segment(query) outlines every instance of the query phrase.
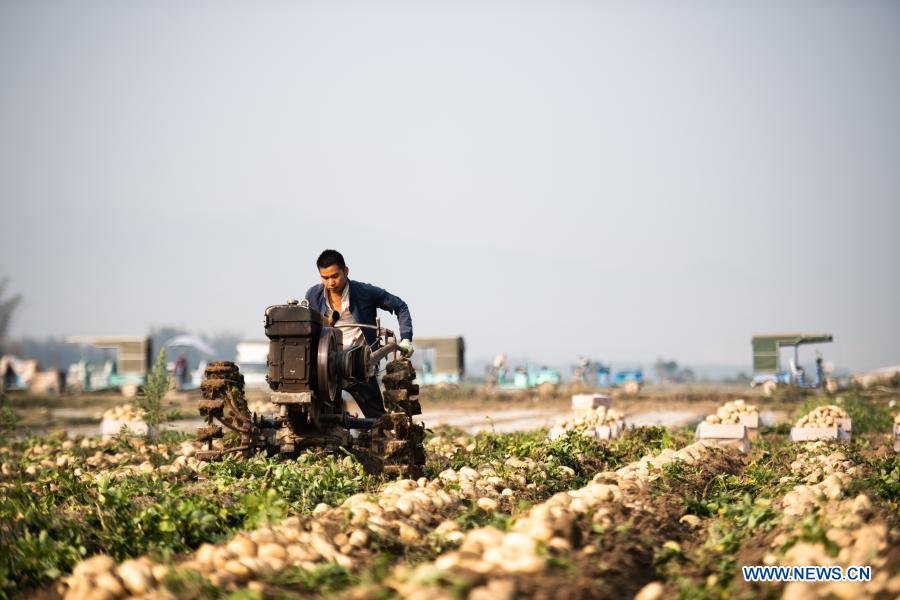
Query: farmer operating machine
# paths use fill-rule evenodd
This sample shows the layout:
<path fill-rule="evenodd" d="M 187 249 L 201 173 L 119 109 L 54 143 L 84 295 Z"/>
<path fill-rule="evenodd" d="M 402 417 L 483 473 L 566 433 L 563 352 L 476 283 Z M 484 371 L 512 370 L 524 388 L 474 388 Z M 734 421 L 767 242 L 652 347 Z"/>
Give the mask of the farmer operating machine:
<path fill-rule="evenodd" d="M 284 305 L 269 306 L 265 313 L 265 333 L 269 340 L 266 381 L 272 391 L 270 401 L 278 407 L 277 414 L 251 414 L 244 396 L 244 380 L 236 364 L 229 362 L 214 362 L 208 366 L 201 388 L 203 397 L 199 410 L 207 420 L 207 425 L 198 429 L 198 439 L 207 443 L 198 456 L 209 461 L 233 453 L 246 457 L 259 452 L 292 458 L 307 449 L 318 448 L 334 451 L 344 449 L 355 455 L 370 473 L 398 474 L 405 477 L 418 477 L 425 460 L 423 442 L 425 426 L 413 422 L 412 417 L 421 413 L 414 368 L 399 346 L 393 333 L 379 326 L 358 325 L 375 329 L 381 346 L 374 351 L 367 346 L 341 347 L 340 331 L 326 325 L 323 316 L 304 302 L 290 300 Z M 387 414 L 374 419 L 353 417 L 346 412 L 342 391 L 349 384 L 369 380 L 383 358 L 389 358 L 382 380 Z"/>

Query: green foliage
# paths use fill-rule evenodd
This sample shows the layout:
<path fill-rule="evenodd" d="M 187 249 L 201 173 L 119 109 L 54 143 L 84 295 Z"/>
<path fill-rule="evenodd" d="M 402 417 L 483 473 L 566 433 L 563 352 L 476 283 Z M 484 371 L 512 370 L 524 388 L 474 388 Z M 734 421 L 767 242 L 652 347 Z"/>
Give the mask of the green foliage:
<path fill-rule="evenodd" d="M 871 465 L 873 473 L 864 479 L 864 486 L 878 497 L 888 500 L 895 512 L 900 513 L 900 461 L 896 453 L 873 460 Z"/>
<path fill-rule="evenodd" d="M 795 404 L 800 402 L 814 392 L 800 387 L 794 384 L 779 385 L 775 390 L 771 396 L 770 401 L 776 405 Z"/>
<path fill-rule="evenodd" d="M 158 439 L 159 431 L 159 425 L 164 421 L 163 408 L 163 400 L 170 387 L 170 379 L 166 366 L 166 351 L 164 347 L 159 353 L 154 365 L 144 385 L 135 398 L 135 406 L 142 411 L 144 420 L 148 426 L 148 437 L 154 440 Z"/>
<path fill-rule="evenodd" d="M 263 596 L 259 591 L 247 589 L 246 588 L 235 591 L 231 593 L 227 596 L 227 600 L 263 600 Z"/>
<path fill-rule="evenodd" d="M 764 437 L 771 435 L 789 435 L 792 427 L 792 424 L 788 422 L 783 422 L 771 425 L 765 425 L 760 427 L 760 435 Z"/>
<path fill-rule="evenodd" d="M 485 511 L 480 509 L 472 503 L 455 518 L 463 530 L 467 530 L 490 525 L 504 531 L 508 529 L 512 521 L 511 517 L 497 511 Z M 527 509 L 531 504 L 527 503 L 522 505 L 522 509 Z"/>
<path fill-rule="evenodd" d="M 237 531 L 292 514 L 307 514 L 320 502 L 338 504 L 354 493 L 371 491 L 380 480 L 364 475 L 354 461 L 329 455 L 304 454 L 296 461 L 282 463 L 262 456 L 243 461 L 228 460 L 208 466 L 201 480 L 186 471 L 178 477 L 163 472 L 133 473 L 114 480 L 106 476 L 98 481 L 76 477 L 69 468 L 49 468 L 32 477 L 23 472 L 26 466 L 42 459 L 23 452 L 39 443 L 57 448 L 61 440 L 53 438 L 33 438 L 11 444 L 14 451 L 23 453 L 12 457 L 0 451 L 0 462 L 16 463 L 17 473 L 3 480 L 7 486 L 0 496 L 0 546 L 4 549 L 0 563 L 0 598 L 49 583 L 72 568 L 81 558 L 104 551 L 118 560 L 149 553 L 164 557 L 186 552 L 205 542 L 213 542 L 230 536 Z M 124 438 L 107 447 L 106 453 L 128 452 L 131 442 Z M 201 597 L 208 597 L 211 592 L 189 579 L 180 582 Z M 76 458 L 95 451 L 74 449 Z M 174 455 L 154 458 L 171 462 Z"/>
<path fill-rule="evenodd" d="M 352 494 L 375 492 L 384 480 L 366 475 L 353 458 L 310 452 L 286 463 L 260 455 L 243 461 L 231 458 L 208 465 L 199 476 L 188 469 L 176 474 L 133 472 L 120 478 L 80 479 L 67 468 L 45 468 L 36 475 L 27 475 L 24 469 L 54 455 L 62 443 L 61 437 L 11 440 L 0 449 L 0 462 L 11 465 L 13 475 L 3 477 L 0 512 L 0 599 L 38 589 L 68 572 L 81 558 L 103 550 L 119 560 L 147 553 L 165 560 L 208 542 L 225 540 L 237 531 L 280 520 L 290 514 L 308 514 L 320 501 L 336 506 Z M 656 576 L 675 586 L 685 598 L 718 598 L 731 596 L 738 567 L 736 556 L 750 537 L 773 528 L 779 520 L 776 498 L 797 482 L 789 467 L 798 450 L 773 428 L 754 443 L 753 459 L 740 474 L 703 475 L 703 485 L 696 485 L 706 465 L 676 461 L 660 469 L 649 493 L 675 493 L 687 512 L 704 518 L 702 544 L 665 547 L 655 554 Z M 546 431 L 465 436 L 449 456 L 429 454 L 426 469 L 432 477 L 445 468 L 494 463 L 501 478 L 510 474 L 504 464 L 509 457 L 539 461 L 541 472 L 530 473 L 538 488 L 515 494 L 520 504 L 505 512 L 481 510 L 464 500 L 462 512 L 452 515 L 465 529 L 486 525 L 507 529 L 521 512 L 555 492 L 583 486 L 598 472 L 616 469 L 647 454 L 686 443 L 689 431 L 656 427 L 629 428 L 620 440 L 598 441 L 573 432 L 553 441 L 546 440 Z M 314 569 L 291 569 L 266 579 L 265 597 L 337 594 L 351 586 L 385 580 L 398 560 L 411 563 L 431 558 L 447 548 L 447 542 L 434 533 L 426 543 L 407 548 L 391 540 L 378 540 L 377 557 L 350 571 L 333 564 Z M 900 466 L 896 455 L 873 455 L 856 440 L 844 450 L 857 462 L 866 464 L 865 475 L 850 485 L 849 495 L 861 491 L 890 502 L 896 511 L 900 500 Z M 167 579 L 167 587 L 180 598 L 256 600 L 256 591 L 244 589 L 229 595 L 194 573 L 178 570 Z M 631 518 L 604 530 L 598 526 L 594 533 L 630 543 L 644 534 Z M 190 436 L 166 431 L 160 436 L 174 447 L 165 453 L 145 453 L 139 458 L 155 465 L 173 462 L 175 445 Z M 441 581 L 445 590 L 465 591 L 467 584 L 443 572 L 423 570 L 416 576 Z M 798 539 L 822 541 L 823 524 L 811 513 Z M 123 437 L 102 449 L 108 454 L 135 452 L 138 442 Z M 549 558 L 554 571 L 567 572 L 576 566 L 554 554 Z M 97 450 L 77 447 L 69 451 L 79 462 Z M 871 407 L 860 397 L 858 406 L 847 396 L 854 411 L 864 416 Z M 38 444 L 49 448 L 39 455 L 26 451 Z"/>
<path fill-rule="evenodd" d="M 247 494 L 241 498 L 241 503 L 247 513 L 247 526 L 253 528 L 266 523 L 276 523 L 284 516 L 286 505 L 285 501 L 281 498 L 276 490 L 270 488 L 263 494 Z"/>
<path fill-rule="evenodd" d="M 1 533 L 3 546 L 9 549 L 6 558 L 10 577 L 0 576 L 0 589 L 27 588 L 46 583 L 69 569 L 82 557 L 102 550 L 121 560 L 153 549 L 167 552 L 182 552 L 232 530 L 243 522 L 242 513 L 229 511 L 208 495 L 189 492 L 179 485 L 172 485 L 155 475 L 131 476 L 118 481 L 103 478 L 98 482 L 80 480 L 65 469 L 41 475 L 36 483 L 9 488 L 0 502 L 0 519 L 4 524 Z"/>
<path fill-rule="evenodd" d="M 626 458 L 626 463 L 636 460 L 649 453 L 656 453 L 663 449 L 673 447 L 675 443 L 671 433 L 667 428 L 658 426 L 628 428 L 623 436 L 612 445 Z"/>
<path fill-rule="evenodd" d="M 823 546 L 831 556 L 838 556 L 839 548 L 836 544 L 827 538 L 826 534 L 829 528 L 829 524 L 825 522 L 823 517 L 816 508 L 809 514 L 801 522 L 799 539 L 792 539 L 787 542 L 783 548 L 784 550 L 800 541 L 806 542 Z"/>
<path fill-rule="evenodd" d="M 300 567 L 293 567 L 272 576 L 267 581 L 275 585 L 288 586 L 294 591 L 309 592 L 314 592 L 321 595 L 330 593 L 344 589 L 358 580 L 349 570 L 332 563 L 313 569 L 304 569 Z"/>
<path fill-rule="evenodd" d="M 198 600 L 215 600 L 221 596 L 220 590 L 214 586 L 197 571 L 190 569 L 179 569 L 171 570 L 165 581 L 165 587 L 178 598 L 190 598 Z"/>
<path fill-rule="evenodd" d="M 853 481 L 847 491 L 848 496 L 864 493 L 887 501 L 894 512 L 900 516 L 900 458 L 897 453 L 892 452 L 888 454 L 877 456 L 866 456 L 861 453 L 854 455 L 854 460 L 864 465 L 864 476 Z"/>
<path fill-rule="evenodd" d="M 781 477 L 788 472 L 792 453 L 783 446 L 778 453 L 764 450 L 759 458 L 750 462 L 740 474 L 718 474 L 709 483 L 704 497 L 690 496 L 683 499 L 687 512 L 707 519 L 706 538 L 701 546 L 682 559 L 670 553 L 656 557 L 665 578 L 676 583 L 682 598 L 722 598 L 731 596 L 731 587 L 738 570 L 736 554 L 748 537 L 770 529 L 779 521 L 779 513 L 772 499 L 787 490 L 791 483 L 780 483 Z M 683 565 L 689 567 L 695 576 L 698 571 L 712 578 L 700 584 L 682 572 Z"/>
<path fill-rule="evenodd" d="M 229 459 L 211 464 L 205 469 L 210 478 L 223 493 L 242 488 L 257 494 L 273 489 L 277 496 L 252 501 L 249 505 L 254 518 L 266 518 L 257 511 L 261 510 L 270 515 L 280 507 L 286 513 L 308 513 L 319 503 L 336 505 L 355 493 L 374 490 L 379 480 L 364 473 L 360 465 L 349 457 L 339 458 L 333 455 L 308 452 L 301 455 L 294 461 L 281 462 L 277 459 L 258 456 L 244 460 Z"/>
<path fill-rule="evenodd" d="M 544 462 L 551 470 L 565 466 L 575 471 L 575 476 L 566 476 L 560 471 L 554 471 L 555 475 L 545 481 L 545 489 L 550 493 L 584 486 L 597 472 L 616 469 L 647 454 L 676 445 L 672 435 L 663 427 L 639 427 L 627 429 L 622 438 L 610 441 L 602 441 L 591 438 L 574 431 L 554 440 L 548 440 L 546 430 L 497 434 L 484 431 L 472 437 L 472 443 L 467 448 L 457 447 L 450 458 L 430 456 L 426 468 L 426 474 L 432 477 L 448 467 L 458 469 L 467 465 L 482 464 L 494 461 L 502 462 L 511 457 Z"/>
<path fill-rule="evenodd" d="M 0 392 L 0 442 L 5 441 L 8 435 L 11 434 L 18 419 L 16 414 L 10 405 L 7 397 L 4 393 Z"/>
<path fill-rule="evenodd" d="M 186 432 L 167 429 L 160 432 L 159 437 L 159 442 L 169 445 L 177 445 L 184 441 L 196 439 L 195 435 Z"/>
<path fill-rule="evenodd" d="M 546 432 L 542 435 L 537 435 L 531 432 L 521 432 L 501 434 L 495 434 L 487 432 L 481 432 L 474 436 L 468 448 L 457 447 L 453 455 L 448 459 L 436 457 L 430 457 L 433 461 L 431 465 L 434 475 L 446 468 L 458 469 L 464 466 L 496 460 L 502 460 L 508 457 L 527 458 L 534 458 L 537 454 L 542 453 L 541 443 L 546 439 Z"/>

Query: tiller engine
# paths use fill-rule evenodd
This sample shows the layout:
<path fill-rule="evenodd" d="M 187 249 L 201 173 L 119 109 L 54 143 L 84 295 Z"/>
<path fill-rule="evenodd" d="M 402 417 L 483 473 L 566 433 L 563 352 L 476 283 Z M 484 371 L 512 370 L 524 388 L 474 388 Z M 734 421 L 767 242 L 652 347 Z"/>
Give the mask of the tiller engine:
<path fill-rule="evenodd" d="M 347 450 L 357 457 L 368 472 L 418 477 L 425 462 L 423 425 L 414 423 L 412 417 L 421 413 L 414 368 L 399 346 L 393 333 L 379 326 L 359 325 L 375 329 L 381 347 L 374 351 L 365 345 L 342 349 L 340 330 L 326 326 L 324 317 L 304 301 L 289 300 L 287 304 L 267 307 L 265 314 L 265 333 L 269 340 L 266 379 L 271 390 L 270 402 L 278 408 L 274 414 L 259 414 L 250 412 L 244 393 L 244 379 L 233 362 L 213 362 L 206 369 L 199 412 L 207 418 L 207 425 L 198 429 L 198 439 L 206 443 L 206 448 L 196 455 L 203 460 L 214 460 L 231 453 L 246 457 L 260 452 L 292 458 L 307 449 L 318 448 L 334 451 Z M 374 375 L 381 359 L 389 359 L 382 379 L 383 393 L 387 414 L 375 419 L 354 417 L 347 413 L 341 390 L 354 383 L 364 382 Z"/>

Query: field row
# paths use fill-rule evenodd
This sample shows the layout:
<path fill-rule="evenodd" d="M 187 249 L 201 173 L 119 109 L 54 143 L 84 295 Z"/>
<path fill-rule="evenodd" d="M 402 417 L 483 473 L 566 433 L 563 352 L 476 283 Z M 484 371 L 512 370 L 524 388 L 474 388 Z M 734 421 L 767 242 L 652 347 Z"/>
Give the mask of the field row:
<path fill-rule="evenodd" d="M 152 446 L 136 440 L 31 439 L 0 446 L 0 537 L 11 550 L 0 574 L 4 595 L 27 592 L 104 600 L 136 596 L 176 598 L 331 596 L 441 598 L 585 597 L 694 598 L 743 597 L 885 597 L 900 594 L 897 548 L 900 468 L 885 435 L 862 432 L 850 445 L 789 444 L 783 428 L 766 429 L 747 455 L 690 442 L 690 431 L 633 427 L 619 440 L 601 442 L 573 433 L 548 442 L 546 432 L 468 435 L 444 429 L 429 437 L 425 478 L 395 481 L 367 476 L 353 459 L 311 453 L 286 464 L 263 458 L 206 464 L 194 459 L 195 443 L 182 439 Z M 871 565 L 874 575 L 870 583 L 750 584 L 740 576 L 740 565 L 858 565 Z"/>

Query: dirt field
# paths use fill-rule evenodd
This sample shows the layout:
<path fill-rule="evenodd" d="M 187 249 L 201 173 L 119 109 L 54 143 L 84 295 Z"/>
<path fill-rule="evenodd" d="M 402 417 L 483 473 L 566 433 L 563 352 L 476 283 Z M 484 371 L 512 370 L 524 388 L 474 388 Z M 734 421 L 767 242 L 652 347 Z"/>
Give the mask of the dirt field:
<path fill-rule="evenodd" d="M 799 394 L 766 401 L 746 396 L 757 405 L 764 424 L 747 453 L 695 443 L 689 424 L 716 410 L 740 390 L 694 390 L 657 391 L 613 401 L 629 425 L 621 439 L 603 441 L 583 436 L 580 430 L 549 441 L 545 427 L 568 412 L 568 398 L 426 396 L 423 417 L 429 424 L 424 477 L 414 481 L 367 475 L 351 457 L 310 452 L 288 463 L 265 457 L 208 463 L 197 460 L 192 438 L 169 431 L 160 442 L 123 437 L 107 441 L 77 432 L 95 428 L 97 414 L 122 401 L 114 396 L 44 399 L 12 398 L 21 425 L 0 449 L 0 596 L 112 600 L 125 597 L 269 599 L 321 597 L 357 598 L 641 598 L 887 598 L 900 596 L 900 468 L 889 434 L 899 393 L 845 392 L 832 397 Z M 792 444 L 788 439 L 790 422 L 826 403 L 843 409 L 854 419 L 851 443 Z M 762 583 L 746 580 L 742 566 L 871 566 L 869 581 Z M 171 406 L 187 413 L 197 399 L 192 393 L 172 395 Z M 70 433 L 46 430 L 49 423 Z"/>

